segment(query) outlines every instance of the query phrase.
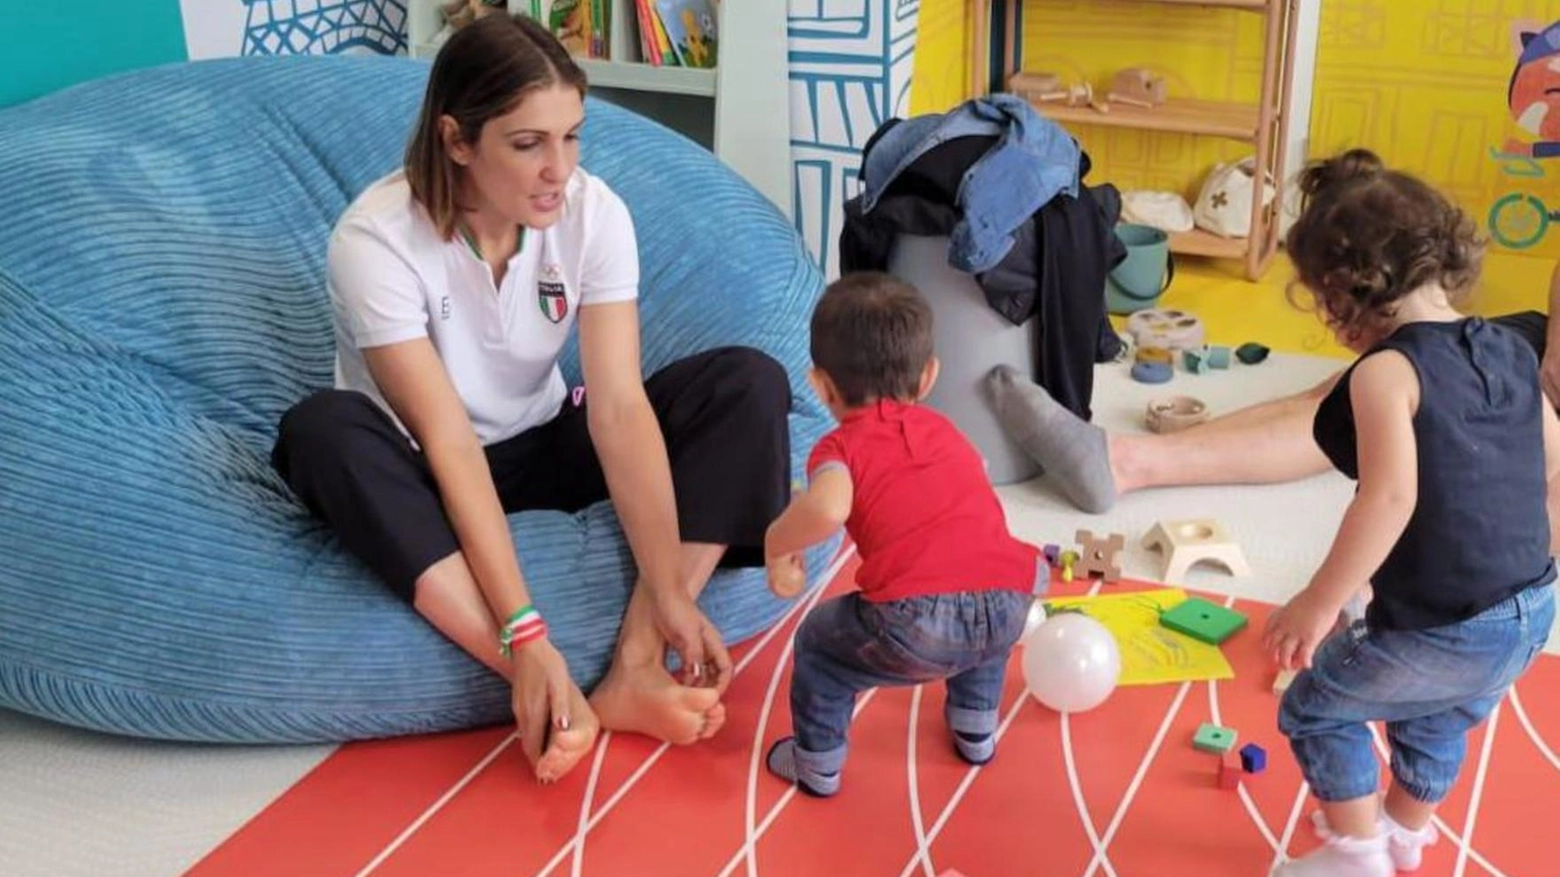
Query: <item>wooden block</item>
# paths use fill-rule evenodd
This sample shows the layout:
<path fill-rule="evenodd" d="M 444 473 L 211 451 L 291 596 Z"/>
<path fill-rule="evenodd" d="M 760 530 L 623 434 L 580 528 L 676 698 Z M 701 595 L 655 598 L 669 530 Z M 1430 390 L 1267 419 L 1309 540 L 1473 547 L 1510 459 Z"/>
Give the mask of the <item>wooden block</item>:
<path fill-rule="evenodd" d="M 1265 769 L 1267 757 L 1266 751 L 1260 746 L 1254 743 L 1249 743 L 1240 748 L 1239 754 L 1242 772 L 1253 774 L 1261 773 Z"/>
<path fill-rule="evenodd" d="M 1170 433 L 1185 429 L 1207 420 L 1209 415 L 1208 409 L 1205 403 L 1193 397 L 1181 395 L 1161 396 L 1149 401 L 1145 413 L 1145 426 L 1152 432 L 1162 434 Z"/>
<path fill-rule="evenodd" d="M 1142 544 L 1145 548 L 1161 550 L 1164 560 L 1161 581 L 1168 583 L 1180 583 L 1191 566 L 1201 562 L 1209 561 L 1221 564 L 1234 576 L 1249 575 L 1249 568 L 1238 544 L 1232 540 L 1219 522 L 1213 519 L 1186 519 L 1182 520 L 1161 520 L 1145 535 Z"/>
<path fill-rule="evenodd" d="M 1159 621 L 1161 625 L 1209 644 L 1218 645 L 1246 626 L 1248 618 L 1242 614 L 1194 596 L 1161 613 Z"/>
<path fill-rule="evenodd" d="M 1233 749 L 1238 739 L 1237 730 L 1208 723 L 1202 723 L 1194 734 L 1193 743 L 1194 748 L 1206 752 L 1223 755 Z"/>
<path fill-rule="evenodd" d="M 1048 544 L 1044 546 L 1043 553 L 1047 563 L 1054 566 L 1058 564 L 1060 559 L 1060 549 L 1058 545 L 1052 544 Z"/>
<path fill-rule="evenodd" d="M 1275 676 L 1272 688 L 1273 694 L 1282 696 L 1286 692 L 1297 675 L 1298 671 L 1292 670 L 1280 669 Z"/>
<path fill-rule="evenodd" d="M 1079 564 L 1075 569 L 1078 576 L 1085 578 L 1097 575 L 1107 582 L 1119 581 L 1121 574 L 1118 560 L 1125 543 L 1125 536 L 1116 532 L 1105 538 L 1096 538 L 1090 530 L 1079 530 L 1075 537 L 1081 547 Z"/>
<path fill-rule="evenodd" d="M 1138 67 L 1122 69 L 1115 74 L 1112 83 L 1112 93 L 1148 106 L 1156 106 L 1164 103 L 1167 97 L 1167 83 L 1164 76 L 1155 73 L 1145 68 Z"/>
<path fill-rule="evenodd" d="M 1224 753 L 1220 758 L 1218 769 L 1218 785 L 1221 789 L 1230 790 L 1238 790 L 1242 775 L 1241 763 L 1230 753 Z"/>
<path fill-rule="evenodd" d="M 1025 71 L 1012 75 L 1008 81 L 1008 90 L 1033 101 L 1039 95 L 1061 92 L 1065 94 L 1066 88 L 1059 76 L 1044 72 Z"/>

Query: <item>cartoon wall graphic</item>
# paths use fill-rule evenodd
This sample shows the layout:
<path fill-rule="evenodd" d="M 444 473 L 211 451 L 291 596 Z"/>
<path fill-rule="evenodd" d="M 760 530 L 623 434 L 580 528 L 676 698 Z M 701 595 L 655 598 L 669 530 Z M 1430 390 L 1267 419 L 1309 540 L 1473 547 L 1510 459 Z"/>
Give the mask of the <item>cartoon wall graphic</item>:
<path fill-rule="evenodd" d="M 1560 74 L 1546 69 L 1549 58 L 1537 60 L 1560 17 L 1560 0 L 1426 0 L 1410 5 L 1391 0 L 1326 0 L 1322 5 L 1311 132 L 1313 153 L 1324 154 L 1359 144 L 1375 149 L 1387 162 L 1419 175 L 1453 197 L 1469 214 L 1483 223 L 1496 250 L 1552 258 L 1560 254 L 1560 161 L 1535 159 L 1532 146 L 1545 139 L 1521 124 L 1558 111 L 1537 109 L 1532 83 L 1554 76 L 1550 87 L 1560 86 Z M 1513 40 L 1514 24 L 1536 37 Z M 1534 285 L 1534 304 L 1541 300 L 1541 284 Z"/>
<path fill-rule="evenodd" d="M 1509 154 L 1526 155 L 1541 159 L 1560 157 L 1560 20 L 1541 30 L 1520 24 L 1513 30 L 1518 57 L 1508 90 L 1508 104 L 1513 120 L 1520 129 L 1533 139 L 1527 141 L 1513 139 L 1508 141 L 1504 151 Z"/>
<path fill-rule="evenodd" d="M 861 150 L 874 131 L 889 118 L 908 115 L 919 0 L 789 0 L 789 25 L 794 213 L 796 225 L 827 277 L 838 276 L 837 240 L 843 216 L 842 204 L 857 192 Z"/>
<path fill-rule="evenodd" d="M 354 53 L 399 54 L 406 50 L 406 0 L 180 0 L 190 59 L 247 55 Z"/>
<path fill-rule="evenodd" d="M 1497 163 L 1502 177 L 1513 190 L 1498 194 L 1489 209 L 1486 226 L 1493 241 L 1512 250 L 1523 251 L 1542 245 L 1552 226 L 1560 222 L 1560 202 L 1551 175 L 1560 171 L 1560 139 L 1560 20 L 1545 26 L 1537 22 L 1519 22 L 1512 28 L 1512 48 L 1516 58 L 1505 98 L 1515 132 L 1500 148 L 1490 147 L 1490 157 Z"/>

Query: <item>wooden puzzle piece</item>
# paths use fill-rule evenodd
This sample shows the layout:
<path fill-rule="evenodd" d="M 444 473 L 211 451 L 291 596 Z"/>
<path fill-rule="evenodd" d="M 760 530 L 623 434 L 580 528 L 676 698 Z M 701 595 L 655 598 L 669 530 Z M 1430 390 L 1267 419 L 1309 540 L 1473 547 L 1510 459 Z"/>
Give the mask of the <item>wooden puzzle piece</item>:
<path fill-rule="evenodd" d="M 1186 520 L 1161 520 L 1144 537 L 1142 544 L 1145 548 L 1161 550 L 1164 558 L 1161 582 L 1180 583 L 1191 566 L 1199 562 L 1210 561 L 1223 565 L 1233 576 L 1249 575 L 1249 567 L 1238 544 L 1231 539 L 1219 522 L 1213 519 L 1190 519 Z"/>
<path fill-rule="evenodd" d="M 1286 692 L 1297 675 L 1298 671 L 1284 669 L 1280 669 L 1275 676 L 1272 688 L 1273 694 L 1281 696 Z"/>
<path fill-rule="evenodd" d="M 1090 530 L 1079 530 L 1076 535 L 1076 540 L 1080 545 L 1080 562 L 1074 571 L 1079 577 L 1088 578 L 1097 575 L 1106 582 L 1113 583 L 1119 581 L 1121 574 L 1119 563 L 1119 555 L 1125 544 L 1125 536 L 1115 532 L 1104 538 L 1096 538 Z"/>

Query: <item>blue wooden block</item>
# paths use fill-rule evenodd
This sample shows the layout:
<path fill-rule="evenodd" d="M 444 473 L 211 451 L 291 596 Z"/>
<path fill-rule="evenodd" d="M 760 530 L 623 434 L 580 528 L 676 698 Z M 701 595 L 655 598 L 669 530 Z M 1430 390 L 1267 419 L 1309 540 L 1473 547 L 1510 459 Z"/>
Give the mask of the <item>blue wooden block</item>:
<path fill-rule="evenodd" d="M 1240 748 L 1240 758 L 1243 771 L 1250 774 L 1261 773 L 1266 767 L 1266 752 L 1262 747 L 1254 743 L 1249 743 Z"/>

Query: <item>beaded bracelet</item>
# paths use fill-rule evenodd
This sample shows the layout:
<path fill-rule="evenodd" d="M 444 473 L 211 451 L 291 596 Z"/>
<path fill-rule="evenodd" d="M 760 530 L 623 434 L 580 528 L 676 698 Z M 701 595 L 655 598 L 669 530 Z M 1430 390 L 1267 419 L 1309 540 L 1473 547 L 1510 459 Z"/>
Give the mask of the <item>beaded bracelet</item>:
<path fill-rule="evenodd" d="M 547 635 L 547 627 L 538 611 L 528 603 L 514 612 L 504 624 L 499 635 L 501 656 L 507 657 L 511 655 L 513 647 L 543 638 Z"/>

